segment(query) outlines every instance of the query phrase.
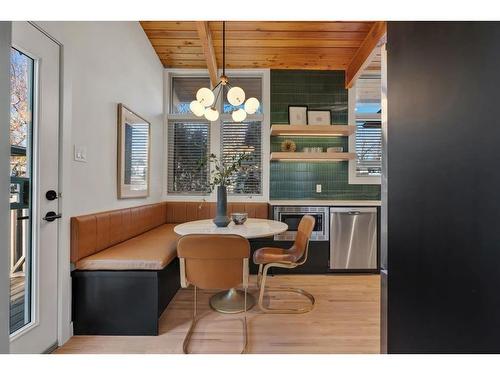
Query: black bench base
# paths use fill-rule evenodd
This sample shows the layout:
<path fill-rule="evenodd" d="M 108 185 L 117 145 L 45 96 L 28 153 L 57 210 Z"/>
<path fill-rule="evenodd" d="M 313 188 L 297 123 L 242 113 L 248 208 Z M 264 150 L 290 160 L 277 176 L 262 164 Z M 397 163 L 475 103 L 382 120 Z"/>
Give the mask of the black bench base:
<path fill-rule="evenodd" d="M 180 287 L 179 260 L 177 258 L 163 269 L 158 271 L 90 271 L 76 270 L 72 272 L 72 307 L 73 329 L 75 335 L 158 335 L 158 319 Z"/>

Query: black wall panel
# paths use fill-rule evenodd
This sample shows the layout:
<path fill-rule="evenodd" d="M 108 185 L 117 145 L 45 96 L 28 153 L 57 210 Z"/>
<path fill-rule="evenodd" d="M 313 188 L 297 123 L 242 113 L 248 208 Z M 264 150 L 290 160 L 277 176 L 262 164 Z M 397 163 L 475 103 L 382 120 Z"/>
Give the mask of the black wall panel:
<path fill-rule="evenodd" d="M 453 353 L 500 352 L 500 23 L 452 22 L 389 22 L 388 27 L 388 175 L 388 262 L 387 349 L 389 353 Z"/>

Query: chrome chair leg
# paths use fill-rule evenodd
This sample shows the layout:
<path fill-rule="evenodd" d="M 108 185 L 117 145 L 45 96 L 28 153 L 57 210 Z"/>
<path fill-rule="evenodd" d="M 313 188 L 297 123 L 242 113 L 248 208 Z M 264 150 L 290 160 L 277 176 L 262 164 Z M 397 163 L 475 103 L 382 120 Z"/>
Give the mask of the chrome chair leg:
<path fill-rule="evenodd" d="M 261 284 L 263 268 L 263 264 L 259 264 L 259 267 L 257 277 L 257 287 L 260 288 Z"/>
<path fill-rule="evenodd" d="M 268 291 L 286 292 L 299 294 L 308 298 L 310 302 L 309 306 L 303 308 L 291 309 L 279 309 L 271 308 L 264 306 L 263 301 L 265 290 L 265 286 L 267 275 L 268 269 L 272 266 L 276 266 L 276 264 L 270 263 L 264 266 L 263 270 L 262 279 L 260 283 L 260 290 L 258 302 L 259 308 L 266 313 L 285 314 L 299 314 L 306 313 L 312 310 L 315 304 L 314 296 L 309 293 L 308 292 L 298 288 L 267 288 Z M 278 266 L 282 266 L 279 263 Z"/>
<path fill-rule="evenodd" d="M 241 354 L 245 354 L 247 351 L 248 340 L 247 329 L 247 292 L 248 288 L 246 286 L 244 289 L 244 315 L 243 320 L 244 340 L 244 346 L 242 352 L 241 350 Z"/>
<path fill-rule="evenodd" d="M 197 289 L 194 285 L 194 304 L 193 315 L 191 323 L 183 342 L 183 354 L 190 354 L 188 348 L 191 337 L 197 324 L 199 320 L 197 316 Z M 246 302 L 247 298 L 247 288 L 244 289 L 245 295 L 245 309 L 243 321 L 243 330 L 244 346 L 240 354 L 245 354 L 247 349 L 248 342 L 247 327 L 247 314 L 246 310 L 247 310 Z"/>
<path fill-rule="evenodd" d="M 183 350 L 184 354 L 189 354 L 188 348 L 189 342 L 193 332 L 198 320 L 197 317 L 197 288 L 198 287 L 194 286 L 194 302 L 193 315 L 191 323 L 188 331 L 183 342 Z"/>

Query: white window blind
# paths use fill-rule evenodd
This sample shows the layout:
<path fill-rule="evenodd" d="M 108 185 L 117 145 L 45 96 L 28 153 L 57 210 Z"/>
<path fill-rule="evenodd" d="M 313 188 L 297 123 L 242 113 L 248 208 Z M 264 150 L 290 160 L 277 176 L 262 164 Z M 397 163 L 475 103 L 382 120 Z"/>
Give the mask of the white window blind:
<path fill-rule="evenodd" d="M 228 193 L 232 194 L 257 195 L 262 194 L 262 123 L 259 121 L 249 121 L 241 123 L 227 122 L 223 122 L 221 132 L 221 155 L 223 162 L 228 163 L 235 156 L 242 153 L 250 153 L 251 159 L 243 162 L 244 170 L 234 174 L 231 179 L 231 185 L 228 189 Z"/>
<path fill-rule="evenodd" d="M 199 164 L 209 155 L 210 145 L 210 127 L 208 122 L 192 121 L 173 121 L 168 124 L 168 193 L 197 194 L 207 193 L 208 188 L 209 166 L 201 168 Z"/>
<path fill-rule="evenodd" d="M 357 157 L 356 160 L 356 177 L 381 177 L 382 138 L 381 125 L 381 79 L 380 72 L 372 72 L 361 76 L 356 83 L 356 122 L 355 145 Z"/>
<path fill-rule="evenodd" d="M 356 121 L 356 152 L 357 156 L 356 161 L 356 172 L 358 176 L 381 176 L 381 158 L 382 154 L 381 133 L 381 123 L 379 120 L 361 121 Z"/>
<path fill-rule="evenodd" d="M 129 124 L 127 123 L 125 127 L 125 151 L 124 180 L 125 184 L 130 185 L 132 190 L 140 190 L 144 189 L 147 183 L 148 161 L 149 126 L 149 124 Z"/>

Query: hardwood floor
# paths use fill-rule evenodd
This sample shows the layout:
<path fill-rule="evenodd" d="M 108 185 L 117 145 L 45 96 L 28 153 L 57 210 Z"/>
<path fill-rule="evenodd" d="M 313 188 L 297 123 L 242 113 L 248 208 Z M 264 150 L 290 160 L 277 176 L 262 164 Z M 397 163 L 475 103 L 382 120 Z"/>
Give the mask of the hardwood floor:
<path fill-rule="evenodd" d="M 315 308 L 309 313 L 300 315 L 262 314 L 256 305 L 248 314 L 248 353 L 379 353 L 380 327 L 380 279 L 378 275 L 299 275 L 287 276 L 281 275 L 268 278 L 269 285 L 300 287 L 312 293 L 316 299 Z M 155 337 L 109 336 L 74 336 L 63 346 L 57 349 L 57 353 L 182 353 L 182 343 L 190 323 L 193 303 L 193 289 L 181 289 L 162 315 L 160 321 L 160 335 Z M 209 308 L 208 300 L 214 291 L 200 291 L 199 296 L 198 309 L 203 315 L 192 338 L 190 350 L 196 353 L 238 353 L 242 345 L 242 314 L 231 315 L 216 313 Z M 288 294 L 273 293 L 266 299 L 275 307 L 307 302 L 305 298 Z M 257 297 L 257 287 L 253 286 L 250 291 Z"/>
<path fill-rule="evenodd" d="M 10 332 L 14 332 L 24 326 L 25 322 L 25 281 L 25 277 L 22 275 L 15 276 L 11 276 L 10 279 Z"/>

